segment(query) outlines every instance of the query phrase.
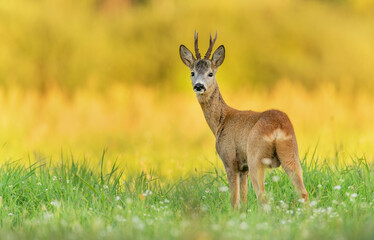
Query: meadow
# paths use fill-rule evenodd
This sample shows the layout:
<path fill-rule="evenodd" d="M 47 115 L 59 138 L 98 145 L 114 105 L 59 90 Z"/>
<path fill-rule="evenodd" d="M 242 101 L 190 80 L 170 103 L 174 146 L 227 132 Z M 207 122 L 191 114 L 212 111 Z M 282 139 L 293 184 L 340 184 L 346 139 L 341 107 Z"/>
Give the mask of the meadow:
<path fill-rule="evenodd" d="M 233 211 L 229 203 L 229 193 L 224 171 L 214 168 L 210 171 L 197 170 L 188 177 L 170 180 L 163 180 L 150 173 L 134 173 L 124 179 L 122 175 L 129 174 L 114 164 L 110 170 L 104 171 L 105 151 L 100 165 L 94 170 L 82 162 L 78 164 L 72 157 L 61 157 L 61 163 L 54 166 L 36 163 L 23 167 L 16 162 L 3 164 L 0 170 L 1 182 L 1 223 L 0 238 L 5 239 L 175 239 L 275 239 L 351 239 L 372 239 L 374 235 L 374 226 L 373 173 L 365 159 L 354 159 L 352 165 L 342 167 L 323 165 L 318 168 L 318 161 L 312 153 L 302 160 L 306 187 L 309 191 L 311 200 L 307 203 L 299 201 L 288 177 L 283 171 L 275 170 L 266 176 L 266 183 L 271 209 L 267 212 L 258 210 L 254 193 L 250 187 L 248 205 L 240 211 Z M 305 164 L 307 158 L 310 163 Z"/>
<path fill-rule="evenodd" d="M 0 239 L 286 239 L 374 239 L 374 126 L 374 82 L 374 30 L 373 2 L 364 0 L 336 1 L 305 1 L 287 0 L 249 1 L 239 0 L 229 3 L 217 1 L 85 0 L 80 1 L 66 0 L 14 0 L 0 2 Z M 266 173 L 266 186 L 271 208 L 269 212 L 260 211 L 250 182 L 247 205 L 240 211 L 231 210 L 228 185 L 221 161 L 215 151 L 215 140 L 207 125 L 190 83 L 189 72 L 178 57 L 180 43 L 193 50 L 193 33 L 196 28 L 200 34 L 200 50 L 208 47 L 208 33 L 218 31 L 217 45 L 224 44 L 228 55 L 216 76 L 224 99 L 229 105 L 239 109 L 261 111 L 274 108 L 282 110 L 288 114 L 295 127 L 306 187 L 310 195 L 310 203 L 300 202 L 289 179 L 281 168 Z"/>

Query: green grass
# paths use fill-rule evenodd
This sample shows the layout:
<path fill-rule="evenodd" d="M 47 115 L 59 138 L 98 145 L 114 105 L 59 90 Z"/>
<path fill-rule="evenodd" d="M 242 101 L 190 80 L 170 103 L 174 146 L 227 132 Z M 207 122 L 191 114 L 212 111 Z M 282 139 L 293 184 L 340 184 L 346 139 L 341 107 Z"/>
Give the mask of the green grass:
<path fill-rule="evenodd" d="M 281 168 L 266 174 L 266 186 L 272 209 L 269 213 L 259 212 L 252 187 L 248 193 L 248 204 L 246 210 L 236 212 L 231 209 L 227 187 L 226 176 L 223 171 L 215 168 L 210 172 L 194 171 L 189 177 L 182 179 L 160 179 L 144 173 L 132 174 L 115 164 L 111 168 L 105 169 L 105 159 L 100 160 L 96 169 L 90 168 L 83 160 L 78 162 L 72 158 L 62 157 L 59 164 L 55 165 L 37 163 L 23 166 L 17 162 L 10 162 L 0 166 L 0 225 L 0 239 L 163 239 L 361 239 L 374 239 L 374 228 L 373 171 L 364 159 L 356 158 L 353 165 L 340 167 L 304 158 L 303 163 L 305 183 L 310 195 L 310 202 L 306 204 L 300 202 L 288 178 Z"/>

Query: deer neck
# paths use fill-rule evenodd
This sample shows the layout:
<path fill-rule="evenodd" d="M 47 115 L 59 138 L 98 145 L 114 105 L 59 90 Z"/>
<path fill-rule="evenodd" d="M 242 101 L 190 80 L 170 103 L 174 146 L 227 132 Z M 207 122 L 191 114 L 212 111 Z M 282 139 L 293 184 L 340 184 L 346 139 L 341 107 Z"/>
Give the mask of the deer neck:
<path fill-rule="evenodd" d="M 209 89 L 202 95 L 197 95 L 197 97 L 202 109 L 206 120 L 212 132 L 216 136 L 217 131 L 223 123 L 225 118 L 226 118 L 227 114 L 231 108 L 227 105 L 223 99 L 221 94 L 217 82 L 216 84 Z"/>

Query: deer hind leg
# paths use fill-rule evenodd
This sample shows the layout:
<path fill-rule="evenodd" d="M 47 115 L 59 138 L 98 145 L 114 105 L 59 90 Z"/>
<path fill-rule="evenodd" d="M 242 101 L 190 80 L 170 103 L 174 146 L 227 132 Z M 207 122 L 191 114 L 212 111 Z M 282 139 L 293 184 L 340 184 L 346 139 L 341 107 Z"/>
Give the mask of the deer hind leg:
<path fill-rule="evenodd" d="M 267 204 L 267 199 L 264 182 L 265 178 L 265 168 L 269 166 L 263 163 L 263 159 L 271 159 L 273 155 L 274 151 L 274 145 L 267 142 L 257 137 L 258 135 L 253 134 L 249 139 L 249 144 L 247 150 L 247 158 L 249 169 L 250 176 L 252 181 L 252 185 L 256 194 L 256 196 L 260 205 Z"/>
<path fill-rule="evenodd" d="M 259 205 L 262 205 L 267 204 L 268 201 L 267 198 L 265 190 L 264 181 L 264 176 L 265 168 L 260 164 L 256 164 L 254 163 L 250 165 L 250 176 L 252 183 L 253 188 L 255 192 L 256 196 L 258 200 Z"/>
<path fill-rule="evenodd" d="M 287 174 L 290 178 L 294 186 L 299 194 L 303 198 L 305 202 L 308 201 L 308 193 L 305 188 L 303 181 L 303 175 L 302 170 L 299 159 L 298 152 L 297 143 L 295 138 L 285 140 L 281 140 L 277 139 L 275 143 L 277 155 L 280 161 L 283 168 Z"/>
<path fill-rule="evenodd" d="M 246 207 L 247 203 L 248 184 L 248 170 L 244 171 L 241 171 L 240 174 L 240 194 L 242 207 Z"/>
<path fill-rule="evenodd" d="M 266 138 L 260 137 L 264 135 L 263 133 L 263 128 L 261 128 L 261 123 L 259 129 L 255 126 L 252 130 L 251 134 L 249 135 L 247 149 L 247 158 L 249 169 L 249 173 L 251 177 L 253 188 L 256 194 L 258 201 L 259 205 L 264 205 L 268 202 L 265 190 L 265 183 L 264 185 L 265 177 L 265 169 L 273 166 L 276 167 L 276 158 L 274 158 L 275 146 L 274 142 L 269 142 Z"/>

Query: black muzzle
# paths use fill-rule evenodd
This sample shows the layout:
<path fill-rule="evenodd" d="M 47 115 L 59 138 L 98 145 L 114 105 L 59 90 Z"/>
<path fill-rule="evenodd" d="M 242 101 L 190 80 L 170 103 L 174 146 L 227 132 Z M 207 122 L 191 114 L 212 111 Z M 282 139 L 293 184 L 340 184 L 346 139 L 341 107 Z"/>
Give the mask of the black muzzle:
<path fill-rule="evenodd" d="M 193 89 L 198 92 L 203 91 L 201 90 L 205 91 L 206 89 L 204 85 L 200 83 L 198 83 L 194 85 Z"/>

